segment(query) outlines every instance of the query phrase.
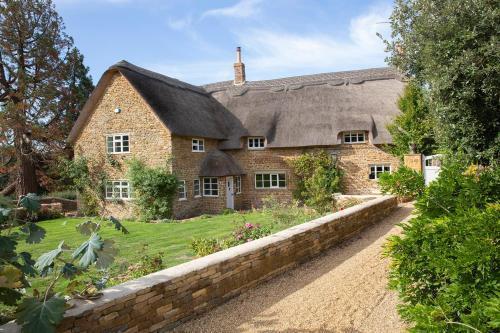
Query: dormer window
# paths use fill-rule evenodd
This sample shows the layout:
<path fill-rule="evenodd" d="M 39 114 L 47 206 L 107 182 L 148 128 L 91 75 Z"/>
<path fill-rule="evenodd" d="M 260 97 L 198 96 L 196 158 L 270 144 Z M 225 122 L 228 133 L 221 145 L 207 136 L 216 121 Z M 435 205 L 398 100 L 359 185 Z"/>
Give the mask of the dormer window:
<path fill-rule="evenodd" d="M 107 153 L 112 154 L 129 153 L 130 151 L 129 139 L 129 135 L 127 134 L 114 134 L 110 135 L 106 136 Z"/>
<path fill-rule="evenodd" d="M 263 137 L 249 137 L 248 140 L 248 149 L 251 150 L 264 149 L 265 147 L 265 138 Z"/>
<path fill-rule="evenodd" d="M 204 139 L 192 139 L 192 152 L 204 152 Z"/>
<path fill-rule="evenodd" d="M 350 131 L 348 132 L 344 132 L 343 137 L 343 139 L 344 143 L 348 144 L 359 143 L 365 143 L 366 141 L 365 131 Z"/>

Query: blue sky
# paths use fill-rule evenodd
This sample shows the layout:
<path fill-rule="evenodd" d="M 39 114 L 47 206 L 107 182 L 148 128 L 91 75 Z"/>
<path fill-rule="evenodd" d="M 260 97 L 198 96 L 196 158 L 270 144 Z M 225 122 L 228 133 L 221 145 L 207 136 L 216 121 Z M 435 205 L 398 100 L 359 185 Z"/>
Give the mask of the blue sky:
<path fill-rule="evenodd" d="M 54 0 L 57 10 L 63 18 L 68 32 L 84 55 L 96 83 L 107 67 L 118 61 L 124 59 L 138 65 L 193 84 L 200 84 L 232 79 L 236 46 L 241 46 L 248 81 L 326 72 L 384 66 L 384 46 L 375 33 L 379 32 L 387 38 L 390 34 L 390 27 L 387 23 L 393 1 L 386 0 L 219 0 Z"/>

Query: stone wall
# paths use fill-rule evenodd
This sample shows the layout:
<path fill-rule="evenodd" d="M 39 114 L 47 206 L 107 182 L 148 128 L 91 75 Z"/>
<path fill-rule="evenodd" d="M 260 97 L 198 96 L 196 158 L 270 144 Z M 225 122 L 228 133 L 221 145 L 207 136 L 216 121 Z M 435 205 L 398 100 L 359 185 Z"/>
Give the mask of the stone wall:
<path fill-rule="evenodd" d="M 330 215 L 296 226 L 270 236 L 238 246 L 127 282 L 104 290 L 103 295 L 100 299 L 93 301 L 73 300 L 74 307 L 67 311 L 57 331 L 66 333 L 133 332 L 153 332 L 164 331 L 211 309 L 263 281 L 271 278 L 301 263 L 352 236 L 364 228 L 381 220 L 397 207 L 396 197 L 387 196 L 378 198 Z"/>

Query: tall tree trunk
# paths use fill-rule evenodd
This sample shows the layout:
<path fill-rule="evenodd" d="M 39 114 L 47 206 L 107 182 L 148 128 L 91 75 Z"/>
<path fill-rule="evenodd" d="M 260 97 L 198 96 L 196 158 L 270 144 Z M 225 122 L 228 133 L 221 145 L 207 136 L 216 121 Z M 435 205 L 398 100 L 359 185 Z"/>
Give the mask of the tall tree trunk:
<path fill-rule="evenodd" d="M 17 178 L 16 195 L 24 195 L 30 193 L 37 193 L 38 189 L 38 183 L 37 181 L 35 164 L 33 160 L 33 153 L 30 140 L 29 135 L 23 134 L 18 134 L 16 142 L 17 143 L 16 152 L 17 174 Z"/>

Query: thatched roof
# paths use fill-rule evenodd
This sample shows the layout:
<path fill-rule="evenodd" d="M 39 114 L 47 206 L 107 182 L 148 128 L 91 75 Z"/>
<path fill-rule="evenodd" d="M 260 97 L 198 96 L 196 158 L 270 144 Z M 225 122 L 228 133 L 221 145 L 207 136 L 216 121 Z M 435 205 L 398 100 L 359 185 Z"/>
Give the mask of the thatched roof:
<path fill-rule="evenodd" d="M 239 121 L 209 94 L 202 88 L 147 70 L 124 61 L 120 61 L 106 71 L 82 111 L 69 136 L 69 141 L 74 142 L 90 117 L 94 107 L 114 73 L 119 72 L 125 77 L 149 105 L 164 124 L 172 133 L 182 136 L 193 136 L 220 139 L 225 139 L 232 129 L 241 127 Z"/>
<path fill-rule="evenodd" d="M 392 141 L 386 126 L 399 112 L 396 102 L 404 87 L 401 77 L 396 71 L 390 68 L 372 69 L 302 76 L 273 80 L 251 81 L 239 86 L 232 85 L 232 80 L 203 86 L 209 92 L 241 121 L 246 132 L 251 136 L 266 136 L 268 147 L 291 147 L 331 145 L 341 143 L 340 136 L 341 131 L 356 130 L 370 131 L 370 140 L 375 144 L 388 143 Z M 222 144 L 221 149 L 240 148 L 240 137 L 246 134 L 233 132 L 229 140 Z"/>
<path fill-rule="evenodd" d="M 107 69 L 82 111 L 69 136 L 69 141 L 74 142 L 90 117 L 94 107 L 114 73 L 119 72 L 125 77 L 151 107 L 158 117 L 173 134 L 220 139 L 219 149 L 236 149 L 241 147 L 246 136 L 266 136 L 268 147 L 294 147 L 331 145 L 340 143 L 340 135 L 341 131 L 356 130 L 369 131 L 371 142 L 377 144 L 393 142 L 385 126 L 399 113 L 396 102 L 403 89 L 404 85 L 398 72 L 390 68 L 379 68 L 344 72 L 328 73 L 260 81 L 248 81 L 242 85 L 235 86 L 231 80 L 198 87 L 133 65 L 124 60 Z"/>
<path fill-rule="evenodd" d="M 217 177 L 239 175 L 245 174 L 241 168 L 235 161 L 231 156 L 219 150 L 215 150 L 208 153 L 201 163 L 199 174 L 202 177 Z"/>

